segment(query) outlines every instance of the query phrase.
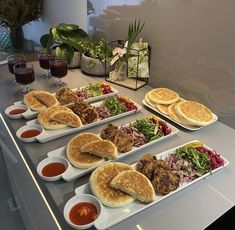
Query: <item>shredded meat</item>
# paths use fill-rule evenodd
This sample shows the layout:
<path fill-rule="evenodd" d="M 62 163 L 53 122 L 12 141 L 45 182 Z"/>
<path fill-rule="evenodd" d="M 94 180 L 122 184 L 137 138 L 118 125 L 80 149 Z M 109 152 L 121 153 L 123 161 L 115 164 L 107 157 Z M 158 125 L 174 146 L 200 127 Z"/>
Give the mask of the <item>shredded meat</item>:
<path fill-rule="evenodd" d="M 115 136 L 114 141 L 113 143 L 117 146 L 118 152 L 123 153 L 130 151 L 134 145 L 134 139 L 132 135 L 124 133 L 123 131 L 119 130 Z"/>
<path fill-rule="evenodd" d="M 91 105 L 86 102 L 82 101 L 78 101 L 80 102 L 75 103 L 71 108 L 73 112 L 79 116 L 83 124 L 89 124 L 94 122 L 98 120 L 99 116 L 99 115 Z"/>
<path fill-rule="evenodd" d="M 77 94 L 70 89 L 68 88 L 59 88 L 61 89 L 57 90 L 56 95 L 57 100 L 59 101 L 61 105 L 67 105 L 65 104 L 75 103 L 79 101 L 80 100 L 78 96 L 76 95 Z"/>
<path fill-rule="evenodd" d="M 118 127 L 111 124 L 108 124 L 101 132 L 101 138 L 106 140 L 110 140 L 108 141 L 114 142 L 115 137 L 119 129 Z"/>

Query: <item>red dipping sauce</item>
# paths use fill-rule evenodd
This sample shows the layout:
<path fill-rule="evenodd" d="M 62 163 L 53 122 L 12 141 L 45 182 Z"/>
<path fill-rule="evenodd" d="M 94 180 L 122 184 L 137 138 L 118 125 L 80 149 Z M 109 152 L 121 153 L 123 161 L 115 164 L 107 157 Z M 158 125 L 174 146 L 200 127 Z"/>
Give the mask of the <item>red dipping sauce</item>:
<path fill-rule="evenodd" d="M 62 163 L 56 162 L 52 162 L 54 163 L 50 163 L 45 166 L 44 167 L 41 172 L 43 176 L 49 177 L 53 177 L 61 174 L 65 172 L 66 168 L 64 164 Z"/>
<path fill-rule="evenodd" d="M 98 215 L 98 212 L 96 207 L 94 204 L 87 202 L 81 202 L 72 207 L 69 213 L 69 218 L 72 223 L 76 225 L 85 225 L 90 223 L 97 219 Z"/>
<path fill-rule="evenodd" d="M 34 129 L 30 130 L 27 130 L 21 133 L 20 137 L 23 138 L 31 138 L 36 136 L 40 134 L 41 132 L 37 130 L 32 130 Z"/>
<path fill-rule="evenodd" d="M 18 108 L 20 109 L 15 109 L 10 111 L 9 114 L 11 115 L 15 115 L 20 114 L 26 112 L 26 111 L 27 110 L 23 109 Z"/>

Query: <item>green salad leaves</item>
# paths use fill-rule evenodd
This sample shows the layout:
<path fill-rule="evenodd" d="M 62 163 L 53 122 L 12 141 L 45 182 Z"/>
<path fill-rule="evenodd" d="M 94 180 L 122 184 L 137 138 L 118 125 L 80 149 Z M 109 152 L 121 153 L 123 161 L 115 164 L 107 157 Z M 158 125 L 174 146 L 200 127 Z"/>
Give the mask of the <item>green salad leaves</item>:
<path fill-rule="evenodd" d="M 104 102 L 104 106 L 106 106 L 112 115 L 115 115 L 120 114 L 126 111 L 126 106 L 118 100 L 118 98 L 114 96 L 112 96 L 107 98 L 106 98 Z"/>
<path fill-rule="evenodd" d="M 192 162 L 193 166 L 197 172 L 198 173 L 202 175 L 209 172 L 210 170 L 210 160 L 207 154 L 205 153 L 200 152 L 196 149 L 192 147 L 182 147 L 176 150 L 176 155 L 181 158 L 187 159 Z"/>
<path fill-rule="evenodd" d="M 155 140 L 159 138 L 164 135 L 159 128 L 158 124 L 154 124 L 151 122 L 146 118 L 147 119 L 136 120 L 132 125 L 132 126 L 140 131 L 145 137 L 148 143 L 149 142 Z"/>

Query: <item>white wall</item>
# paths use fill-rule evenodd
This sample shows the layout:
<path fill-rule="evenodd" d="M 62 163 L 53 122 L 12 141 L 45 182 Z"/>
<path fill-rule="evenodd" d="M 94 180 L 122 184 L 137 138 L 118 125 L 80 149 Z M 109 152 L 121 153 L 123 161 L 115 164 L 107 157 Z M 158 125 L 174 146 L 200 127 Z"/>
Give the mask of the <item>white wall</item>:
<path fill-rule="evenodd" d="M 108 40 L 125 39 L 127 32 L 128 24 L 136 18 L 145 21 L 145 26 L 141 34 L 144 40 L 148 41 L 152 49 L 150 79 L 150 84 L 155 87 L 164 86 L 174 89 L 179 92 L 181 96 L 188 99 L 200 101 L 210 107 L 214 112 L 218 114 L 221 121 L 235 128 L 235 32 L 234 28 L 235 16 L 235 0 L 142 0 L 140 4 L 132 5 L 128 5 L 128 0 L 116 0 L 92 0 L 94 7 L 98 9 L 97 14 L 89 15 L 90 34 L 94 37 L 104 35 Z M 103 6 L 104 11 L 99 16 L 98 14 Z"/>
<path fill-rule="evenodd" d="M 87 0 L 44 0 L 44 7 L 43 14 L 40 21 L 31 23 L 25 26 L 24 27 L 24 34 L 26 38 L 33 40 L 38 43 L 42 34 L 48 33 L 49 29 L 50 28 L 62 22 L 66 23 L 70 23 L 77 24 L 83 29 L 87 32 Z"/>

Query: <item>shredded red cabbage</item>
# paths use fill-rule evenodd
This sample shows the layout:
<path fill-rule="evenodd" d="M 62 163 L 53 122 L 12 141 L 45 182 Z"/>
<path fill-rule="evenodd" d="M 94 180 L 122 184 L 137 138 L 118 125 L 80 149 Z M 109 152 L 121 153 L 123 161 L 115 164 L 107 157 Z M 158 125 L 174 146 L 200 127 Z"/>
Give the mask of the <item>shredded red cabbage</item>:
<path fill-rule="evenodd" d="M 205 153 L 207 153 L 210 160 L 211 170 L 212 168 L 212 170 L 222 166 L 224 166 L 224 161 L 217 152 L 213 150 L 213 151 L 210 150 L 204 147 L 199 147 L 195 148 L 200 152 Z"/>
<path fill-rule="evenodd" d="M 133 110 L 137 110 L 137 108 L 135 104 L 131 101 L 123 97 L 117 97 L 117 98 L 120 102 L 126 106 L 126 112 L 129 111 Z"/>
<path fill-rule="evenodd" d="M 101 85 L 101 89 L 103 94 L 108 94 L 113 92 L 110 86 L 106 84 L 102 83 Z"/>

